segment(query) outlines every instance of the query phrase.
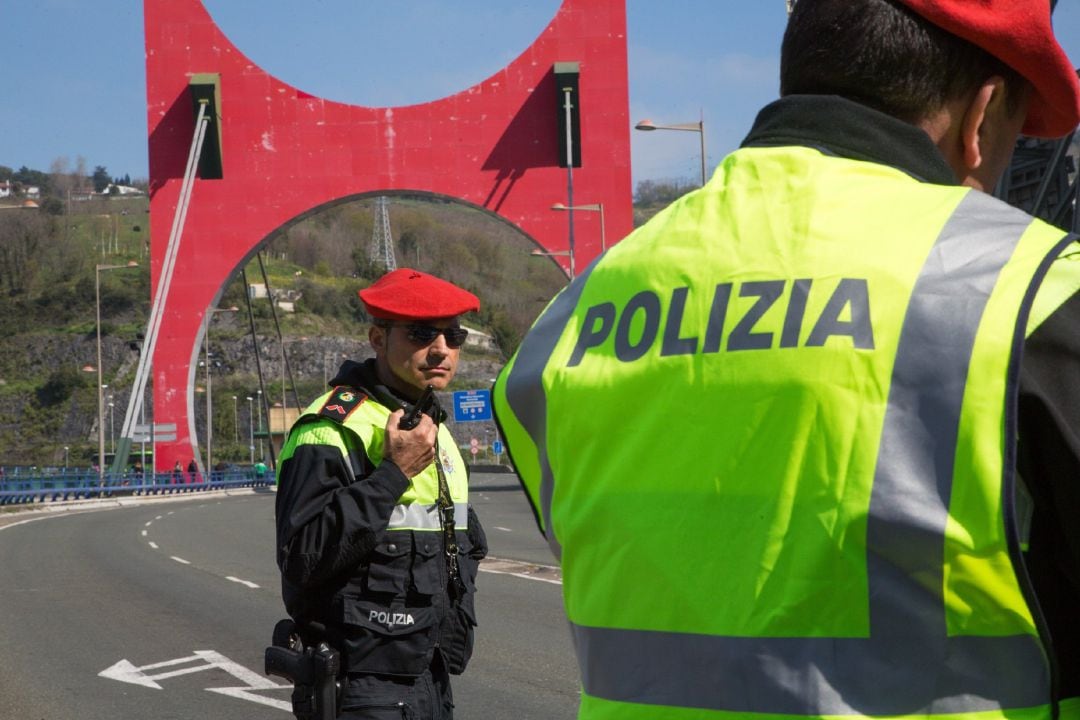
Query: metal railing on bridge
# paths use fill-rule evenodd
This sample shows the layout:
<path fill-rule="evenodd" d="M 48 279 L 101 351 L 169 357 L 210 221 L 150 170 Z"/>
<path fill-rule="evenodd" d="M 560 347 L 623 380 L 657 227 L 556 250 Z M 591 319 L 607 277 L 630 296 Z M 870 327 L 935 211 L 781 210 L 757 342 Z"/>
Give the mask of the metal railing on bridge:
<path fill-rule="evenodd" d="M 96 471 L 58 474 L 33 474 L 25 473 L 0 479 L 0 505 L 16 505 L 131 496 L 165 495 L 247 487 L 267 487 L 274 484 L 273 472 L 258 473 L 254 468 L 237 468 L 210 472 L 207 476 L 200 473 L 169 473 L 142 474 L 129 472 L 120 474 L 106 473 L 102 483 Z"/>

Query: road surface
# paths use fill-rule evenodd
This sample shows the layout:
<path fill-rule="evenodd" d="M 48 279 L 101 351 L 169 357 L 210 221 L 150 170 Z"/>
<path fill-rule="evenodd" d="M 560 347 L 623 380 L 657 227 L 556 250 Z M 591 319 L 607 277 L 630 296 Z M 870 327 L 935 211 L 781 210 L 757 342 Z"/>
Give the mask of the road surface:
<path fill-rule="evenodd" d="M 273 492 L 248 492 L 160 502 L 149 500 L 88 511 L 0 515 L 0 689 L 5 717 L 107 719 L 288 718 L 288 690 L 282 680 L 262 674 L 262 655 L 275 622 L 283 616 L 274 561 Z M 487 530 L 491 558 L 482 564 L 477 599 L 479 625 L 474 655 L 466 674 L 453 680 L 457 716 L 468 720 L 556 720 L 575 717 L 579 694 L 577 672 L 562 606 L 560 576 L 512 474 L 476 475 L 472 500 Z"/>

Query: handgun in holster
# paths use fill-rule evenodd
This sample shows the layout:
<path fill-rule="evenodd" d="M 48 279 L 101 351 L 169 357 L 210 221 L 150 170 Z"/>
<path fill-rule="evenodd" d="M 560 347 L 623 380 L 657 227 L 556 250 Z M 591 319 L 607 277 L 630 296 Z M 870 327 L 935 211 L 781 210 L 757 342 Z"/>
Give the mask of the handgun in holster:
<path fill-rule="evenodd" d="M 264 655 L 264 672 L 268 675 L 276 675 L 289 681 L 295 686 L 292 696 L 293 712 L 298 720 L 332 720 L 336 719 L 339 688 L 337 678 L 340 668 L 340 654 L 324 641 L 305 645 L 298 628 L 292 620 L 285 619 L 277 622 L 273 633 L 272 646 L 266 648 Z M 315 628 L 316 635 L 323 634 Z"/>

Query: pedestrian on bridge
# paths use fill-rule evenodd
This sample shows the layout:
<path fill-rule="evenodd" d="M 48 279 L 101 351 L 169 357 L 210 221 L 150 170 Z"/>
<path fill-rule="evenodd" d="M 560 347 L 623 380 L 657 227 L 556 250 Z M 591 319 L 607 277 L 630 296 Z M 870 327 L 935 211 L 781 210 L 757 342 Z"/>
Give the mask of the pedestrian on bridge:
<path fill-rule="evenodd" d="M 829 717 L 1080 718 L 1080 296 L 1077 238 L 989 196 L 1007 168 L 1019 131 L 1045 139 L 1067 135 L 1080 123 L 1080 82 L 1052 31 L 1049 0 L 797 0 L 781 47 L 780 98 L 762 109 L 741 148 L 726 157 L 706 186 L 685 196 L 611 249 L 546 308 L 496 382 L 493 406 L 546 538 L 563 565 L 564 598 L 582 674 L 581 718 Z"/>
<path fill-rule="evenodd" d="M 343 687 L 340 717 L 354 720 L 396 717 L 444 720 L 454 716 L 449 674 L 462 673 L 471 657 L 475 619 L 473 596 L 478 563 L 488 550 L 482 528 L 468 500 L 467 468 L 444 423 L 446 415 L 428 389 L 445 390 L 453 379 L 467 331 L 459 325 L 459 315 L 480 309 L 476 296 L 444 280 L 410 269 L 397 269 L 358 293 L 373 321 L 368 336 L 375 356 L 362 362 L 346 361 L 330 384 L 333 388 L 308 407 L 293 426 L 280 456 L 276 507 L 278 560 L 286 609 L 311 642 L 324 639 L 342 654 Z M 405 413 L 418 407 L 422 412 L 414 429 L 398 427 Z M 315 639 L 313 625 L 325 628 L 325 636 Z"/>

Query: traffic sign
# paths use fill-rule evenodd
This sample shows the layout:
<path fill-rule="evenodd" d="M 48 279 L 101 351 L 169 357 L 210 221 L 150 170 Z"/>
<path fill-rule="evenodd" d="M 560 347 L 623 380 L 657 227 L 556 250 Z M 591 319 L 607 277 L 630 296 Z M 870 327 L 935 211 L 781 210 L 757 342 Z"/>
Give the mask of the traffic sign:
<path fill-rule="evenodd" d="M 454 422 L 488 421 L 492 419 L 490 395 L 490 389 L 459 391 L 453 393 L 454 411 Z"/>
<path fill-rule="evenodd" d="M 502 454 L 504 448 L 502 443 L 499 439 L 492 442 L 492 452 L 496 455 Z"/>
<path fill-rule="evenodd" d="M 148 443 L 153 441 L 164 442 L 176 441 L 176 423 L 157 423 L 153 425 L 153 434 L 149 424 L 135 424 L 132 429 L 131 440 L 134 443 Z"/>

